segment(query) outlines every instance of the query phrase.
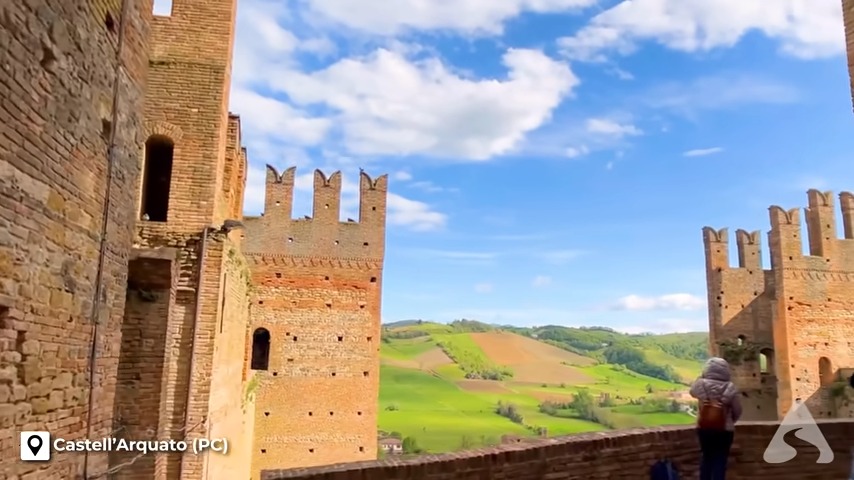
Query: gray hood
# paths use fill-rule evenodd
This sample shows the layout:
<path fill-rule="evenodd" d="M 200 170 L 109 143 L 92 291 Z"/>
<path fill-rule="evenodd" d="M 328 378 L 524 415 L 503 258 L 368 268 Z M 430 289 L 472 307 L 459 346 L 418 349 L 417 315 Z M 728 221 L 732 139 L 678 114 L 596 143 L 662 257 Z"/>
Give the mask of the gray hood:
<path fill-rule="evenodd" d="M 737 389 L 731 381 L 731 376 L 730 367 L 728 363 L 725 359 L 717 357 L 711 357 L 705 364 L 701 377 L 696 380 L 692 386 L 690 393 L 696 398 L 703 400 L 718 400 L 725 404 L 731 404 L 733 398 L 737 393 Z"/>
<path fill-rule="evenodd" d="M 708 359 L 704 367 L 701 377 L 705 379 L 721 381 L 722 382 L 730 382 L 731 378 L 730 367 L 728 363 L 725 359 L 717 357 L 713 357 Z"/>

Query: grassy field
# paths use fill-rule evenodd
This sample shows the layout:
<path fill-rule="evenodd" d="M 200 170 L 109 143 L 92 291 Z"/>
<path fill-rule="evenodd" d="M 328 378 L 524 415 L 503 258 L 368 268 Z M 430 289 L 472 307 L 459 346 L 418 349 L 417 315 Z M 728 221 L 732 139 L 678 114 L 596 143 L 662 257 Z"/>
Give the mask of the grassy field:
<path fill-rule="evenodd" d="M 467 332 L 445 325 L 426 323 L 419 325 L 405 325 L 383 330 L 379 430 L 411 438 L 424 451 L 436 453 L 499 443 L 503 435 L 534 437 L 543 429 L 551 436 L 629 427 L 692 423 L 693 417 L 685 413 L 651 409 L 649 399 L 685 390 L 685 385 L 639 374 L 620 365 L 607 364 L 590 357 L 562 349 L 528 337 L 501 330 Z M 649 362 L 665 362 L 673 367 L 680 376 L 693 377 L 699 372 L 702 362 L 678 357 L 645 343 L 642 349 Z M 596 408 L 596 421 L 585 420 L 592 417 L 564 408 L 557 413 L 542 407 L 544 401 L 567 405 L 579 392 L 588 393 L 598 400 L 606 395 L 611 401 Z M 499 402 L 514 407 L 516 422 L 495 412 Z M 498 379 L 489 379 L 496 372 L 508 373 Z"/>

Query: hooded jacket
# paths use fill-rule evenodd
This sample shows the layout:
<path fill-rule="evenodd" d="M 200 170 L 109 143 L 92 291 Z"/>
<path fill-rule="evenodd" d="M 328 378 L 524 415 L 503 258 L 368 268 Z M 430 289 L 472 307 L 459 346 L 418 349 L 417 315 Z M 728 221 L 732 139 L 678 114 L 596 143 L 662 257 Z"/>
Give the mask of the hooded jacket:
<path fill-rule="evenodd" d="M 720 402 L 726 407 L 729 414 L 726 429 L 733 432 L 735 424 L 743 414 L 738 390 L 731 380 L 730 366 L 727 361 L 718 357 L 713 357 L 706 361 L 702 374 L 693 384 L 690 390 L 690 395 L 701 402 L 708 400 L 716 400 Z"/>

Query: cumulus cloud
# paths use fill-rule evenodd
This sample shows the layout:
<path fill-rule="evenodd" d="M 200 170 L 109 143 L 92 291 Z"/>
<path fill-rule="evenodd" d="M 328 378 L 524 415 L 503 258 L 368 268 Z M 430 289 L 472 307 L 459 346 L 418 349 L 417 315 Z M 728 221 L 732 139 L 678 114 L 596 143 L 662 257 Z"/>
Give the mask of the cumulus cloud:
<path fill-rule="evenodd" d="M 568 147 L 565 152 L 566 158 L 577 158 L 585 155 L 590 152 L 586 145 L 582 145 L 577 147 Z"/>
<path fill-rule="evenodd" d="M 397 0 L 393 1 L 379 0 L 302 0 L 312 11 L 334 23 L 372 34 L 383 35 L 392 35 L 408 30 L 439 30 L 454 31 L 466 34 L 496 35 L 503 31 L 504 22 L 524 12 L 545 13 L 565 12 L 594 5 L 597 0 L 498 0 L 494 1 L 472 0 L 456 0 L 452 1 L 440 0 L 429 1 L 417 0 Z"/>
<path fill-rule="evenodd" d="M 839 0 L 719 0 L 712 2 L 705 0 L 625 0 L 593 17 L 589 24 L 572 36 L 561 38 L 558 43 L 564 53 L 572 59 L 590 61 L 604 61 L 609 53 L 630 54 L 636 49 L 639 42 L 652 41 L 673 49 L 687 52 L 704 51 L 719 47 L 735 46 L 748 32 L 759 32 L 780 42 L 784 54 L 802 58 L 812 58 L 840 54 L 845 46 Z"/>
<path fill-rule="evenodd" d="M 405 156 L 418 154 L 481 161 L 509 152 L 519 145 L 527 133 L 540 127 L 551 118 L 552 111 L 568 96 L 579 81 L 566 64 L 555 61 L 538 50 L 510 49 L 503 55 L 503 63 L 508 71 L 506 78 L 473 79 L 456 73 L 437 58 L 413 60 L 396 51 L 379 49 L 364 57 L 343 59 L 321 70 L 308 73 L 287 69 L 270 78 L 272 88 L 285 94 L 300 107 L 322 107 L 334 113 L 335 126 L 342 136 L 344 147 L 353 154 Z"/>
<path fill-rule="evenodd" d="M 487 293 L 491 293 L 493 290 L 493 285 L 489 283 L 479 283 L 474 286 L 474 288 L 475 292 L 484 294 Z"/>
<path fill-rule="evenodd" d="M 695 149 L 689 150 L 684 152 L 682 156 L 689 157 L 695 157 L 706 156 L 715 154 L 723 152 L 723 148 L 719 147 L 711 147 L 713 148 Z"/>
<path fill-rule="evenodd" d="M 538 275 L 533 279 L 532 284 L 535 288 L 540 288 L 548 286 L 552 284 L 552 278 L 548 276 L 542 275 Z"/>
<path fill-rule="evenodd" d="M 402 181 L 409 181 L 413 179 L 413 177 L 409 172 L 403 171 L 399 171 L 394 173 L 395 174 L 391 177 L 395 180 Z"/>
<path fill-rule="evenodd" d="M 620 298 L 613 306 L 613 310 L 640 311 L 667 310 L 695 310 L 702 309 L 706 304 L 705 300 L 699 297 L 685 293 L 677 293 L 675 294 L 669 294 L 656 297 L 645 297 L 637 295 L 630 295 Z"/>

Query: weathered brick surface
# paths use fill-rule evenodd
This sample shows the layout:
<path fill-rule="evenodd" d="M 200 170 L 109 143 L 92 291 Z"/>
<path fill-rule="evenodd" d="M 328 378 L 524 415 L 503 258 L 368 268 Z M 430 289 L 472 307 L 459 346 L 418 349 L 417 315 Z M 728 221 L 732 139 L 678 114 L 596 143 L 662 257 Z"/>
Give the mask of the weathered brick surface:
<path fill-rule="evenodd" d="M 769 234 L 771 268 L 763 271 L 759 251 L 759 233 L 737 232 L 738 267 L 729 267 L 727 229 L 716 231 L 708 227 L 704 229 L 706 256 L 712 352 L 721 354 L 720 341 L 734 341 L 741 336 L 746 345 L 765 353 L 770 360 L 767 373 L 760 372 L 758 357 L 753 355 L 740 365 L 735 365 L 736 381 L 742 391 L 746 407 L 746 418 L 783 417 L 796 400 L 803 400 L 816 418 L 846 416 L 846 405 L 839 402 L 841 382 L 848 380 L 841 372 L 854 367 L 854 278 L 854 195 L 846 192 L 839 195 L 844 227 L 844 239 L 837 235 L 833 193 L 810 190 L 808 194 L 809 206 L 805 211 L 806 238 L 804 238 L 799 209 L 785 210 L 777 206 L 770 207 L 771 230 Z M 805 243 L 810 254 L 803 254 Z"/>
<path fill-rule="evenodd" d="M 852 97 L 854 97 L 854 0 L 842 0 L 843 16 L 846 39 L 846 45 L 849 75 Z"/>
<path fill-rule="evenodd" d="M 381 279 L 384 249 L 387 176 L 373 180 L 362 173 L 359 222 L 339 222 L 341 175 L 336 173 L 328 177 L 315 171 L 314 210 L 311 219 L 290 219 L 295 169 L 288 169 L 281 178 L 271 167 L 268 174 L 265 214 L 261 217 L 247 220 L 245 243 L 255 289 L 251 309 L 252 330 L 263 328 L 272 334 L 268 369 L 254 372 L 260 383 L 256 405 L 253 477 L 257 479 L 261 469 L 318 465 L 377 458 L 377 413 L 379 378 Z"/>
<path fill-rule="evenodd" d="M 269 470 L 262 473 L 261 480 L 404 480 L 420 478 L 435 480 L 491 479 L 496 480 L 577 480 L 648 479 L 650 468 L 657 459 L 668 458 L 675 462 L 683 478 L 698 478 L 699 450 L 694 429 L 689 427 L 660 427 L 616 432 L 583 434 L 537 441 L 533 443 L 510 445 L 452 454 L 434 455 L 405 460 L 398 459 L 292 470 Z M 778 426 L 777 422 L 758 422 L 738 425 L 727 478 L 748 480 L 767 479 L 848 479 L 852 468 L 852 439 L 854 435 L 854 420 L 820 420 L 820 427 L 834 453 L 834 460 L 828 464 L 817 464 L 818 450 L 791 434 L 786 436 L 786 442 L 797 450 L 796 458 L 781 464 L 767 464 L 762 457 Z"/>
<path fill-rule="evenodd" d="M 20 463 L 18 431 L 49 429 L 54 435 L 74 439 L 111 433 L 125 294 L 125 282 L 131 243 L 139 160 L 151 1 L 96 0 L 88 2 L 25 1 L 0 2 L 0 237 L 0 443 L 0 478 L 43 479 L 68 479 L 84 472 L 85 454 L 57 454 L 49 465 Z M 91 455 L 87 465 L 89 475 L 105 470 L 108 460 L 105 455 Z M 90 355 L 94 338 L 96 356 Z"/>

